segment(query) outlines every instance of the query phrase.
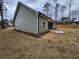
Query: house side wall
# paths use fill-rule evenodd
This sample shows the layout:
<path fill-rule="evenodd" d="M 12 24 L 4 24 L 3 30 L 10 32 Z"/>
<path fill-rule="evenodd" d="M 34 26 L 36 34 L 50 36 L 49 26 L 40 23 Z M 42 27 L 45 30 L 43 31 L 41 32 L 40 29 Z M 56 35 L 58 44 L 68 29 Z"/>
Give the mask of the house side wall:
<path fill-rule="evenodd" d="M 39 33 L 42 33 L 48 31 L 48 20 L 46 18 L 39 16 Z M 44 26 L 43 21 L 44 23 L 45 21 L 45 29 Z"/>
<path fill-rule="evenodd" d="M 54 21 L 53 23 L 53 29 L 56 29 L 57 27 L 57 25 Z"/>
<path fill-rule="evenodd" d="M 19 8 L 17 16 L 15 22 L 15 30 L 20 30 L 21 31 L 28 32 L 36 34 L 38 34 L 38 25 L 37 20 L 38 22 L 37 18 L 37 14 L 33 11 L 28 8 L 27 8 L 24 6 L 20 5 L 20 8 Z"/>

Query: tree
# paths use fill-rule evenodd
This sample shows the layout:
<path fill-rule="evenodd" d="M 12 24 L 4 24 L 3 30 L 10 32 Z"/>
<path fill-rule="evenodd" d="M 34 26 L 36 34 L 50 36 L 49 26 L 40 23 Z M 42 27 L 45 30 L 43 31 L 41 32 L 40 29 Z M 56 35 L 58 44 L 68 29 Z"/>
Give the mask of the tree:
<path fill-rule="evenodd" d="M 60 7 L 60 3 L 59 5 L 58 0 L 53 0 L 55 5 L 55 20 L 58 21 L 58 8 Z"/>
<path fill-rule="evenodd" d="M 8 25 L 9 21 L 6 19 L 4 19 L 4 24 Z"/>
<path fill-rule="evenodd" d="M 72 0 L 68 0 L 69 12 L 69 23 L 71 20 L 71 10 L 72 4 Z"/>
<path fill-rule="evenodd" d="M 4 28 L 4 24 L 3 17 L 3 10 L 2 5 L 3 7 L 3 2 L 4 1 L 0 0 L 0 10 L 2 21 L 2 28 Z"/>
<path fill-rule="evenodd" d="M 4 29 L 5 28 L 4 23 L 3 12 L 4 10 L 8 10 L 7 9 L 4 5 L 4 0 L 0 0 L 0 12 L 2 20 L 2 28 Z"/>
<path fill-rule="evenodd" d="M 43 10 L 43 11 L 47 16 L 51 17 L 52 15 L 51 16 L 54 5 L 48 2 L 44 5 Z M 55 20 L 58 21 L 58 9 L 60 6 L 59 1 L 61 0 L 51 0 L 52 3 L 53 1 L 55 5 Z M 49 14 L 49 12 L 50 12 L 50 13 Z M 49 1 L 50 1 L 50 0 L 49 0 Z"/>
<path fill-rule="evenodd" d="M 50 14 L 49 13 L 51 4 L 47 2 L 44 6 L 43 8 L 43 12 L 48 16 L 50 16 Z"/>
<path fill-rule="evenodd" d="M 7 25 L 8 25 L 9 21 L 6 19 L 4 19 L 3 22 L 4 22 L 4 26 Z M 2 26 L 2 21 L 0 21 L 0 26 Z"/>
<path fill-rule="evenodd" d="M 69 9 L 69 21 L 71 18 L 71 0 L 70 0 Z"/>
<path fill-rule="evenodd" d="M 66 6 L 61 5 L 61 11 L 62 17 L 61 22 L 63 22 L 63 18 L 64 14 L 63 15 L 65 8 L 66 10 Z"/>
<path fill-rule="evenodd" d="M 67 23 L 68 25 L 69 21 L 69 17 L 63 17 L 62 20 L 63 18 L 62 23 Z"/>

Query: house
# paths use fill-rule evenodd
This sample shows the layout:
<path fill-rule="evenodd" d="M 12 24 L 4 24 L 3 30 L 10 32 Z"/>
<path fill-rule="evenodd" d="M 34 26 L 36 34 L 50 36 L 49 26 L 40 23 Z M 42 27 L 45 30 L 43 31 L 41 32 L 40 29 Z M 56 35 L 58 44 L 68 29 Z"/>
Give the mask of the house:
<path fill-rule="evenodd" d="M 75 20 L 74 23 L 79 24 L 79 20 Z"/>
<path fill-rule="evenodd" d="M 69 23 L 70 22 L 69 17 L 63 17 L 62 19 L 62 23 Z"/>
<path fill-rule="evenodd" d="M 13 21 L 14 19 L 14 26 L 15 30 L 23 31 L 26 32 L 31 33 L 38 34 L 48 31 L 48 27 L 49 29 L 48 24 L 50 26 L 51 25 L 50 29 L 53 29 L 54 26 L 55 28 L 54 24 L 55 22 L 50 18 L 38 11 L 31 8 L 30 8 L 22 3 L 20 2 L 18 2 L 18 3 L 14 17 Z M 47 23 L 52 23 L 50 24 Z"/>

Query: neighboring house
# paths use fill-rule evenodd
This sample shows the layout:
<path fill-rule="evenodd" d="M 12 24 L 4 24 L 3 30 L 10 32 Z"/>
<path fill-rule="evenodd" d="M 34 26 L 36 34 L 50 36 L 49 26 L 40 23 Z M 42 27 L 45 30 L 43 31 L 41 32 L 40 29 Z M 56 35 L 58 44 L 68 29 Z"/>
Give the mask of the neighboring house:
<path fill-rule="evenodd" d="M 63 17 L 62 19 L 62 23 L 69 23 L 69 18 L 67 17 Z"/>
<path fill-rule="evenodd" d="M 75 20 L 77 21 L 74 21 L 74 23 L 79 24 L 79 20 Z"/>
<path fill-rule="evenodd" d="M 22 3 L 20 2 L 19 1 L 17 7 L 14 17 L 14 21 L 15 25 L 14 23 L 15 27 L 15 30 L 17 30 L 31 33 L 38 34 L 48 31 L 49 26 L 51 26 L 50 29 L 51 29 L 55 28 L 54 24 L 56 23 L 50 18 L 46 16 L 40 12 L 30 8 Z M 53 24 L 48 24 L 48 23 L 52 23 Z M 50 20 L 50 21 L 49 22 L 49 20 Z"/>

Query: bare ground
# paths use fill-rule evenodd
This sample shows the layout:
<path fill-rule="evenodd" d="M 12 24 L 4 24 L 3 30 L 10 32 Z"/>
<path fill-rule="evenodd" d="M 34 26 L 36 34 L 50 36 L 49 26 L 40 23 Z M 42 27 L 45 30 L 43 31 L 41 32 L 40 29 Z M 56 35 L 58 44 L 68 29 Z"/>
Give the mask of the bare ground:
<path fill-rule="evenodd" d="M 58 26 L 58 30 L 62 30 L 66 33 L 62 34 L 53 33 L 52 31 L 46 34 L 39 38 L 36 38 L 27 34 L 20 32 L 14 31 L 13 28 L 9 28 L 2 30 L 0 30 L 0 59 L 79 59 L 79 28 L 72 28 L 68 27 L 68 28 L 64 26 Z"/>

